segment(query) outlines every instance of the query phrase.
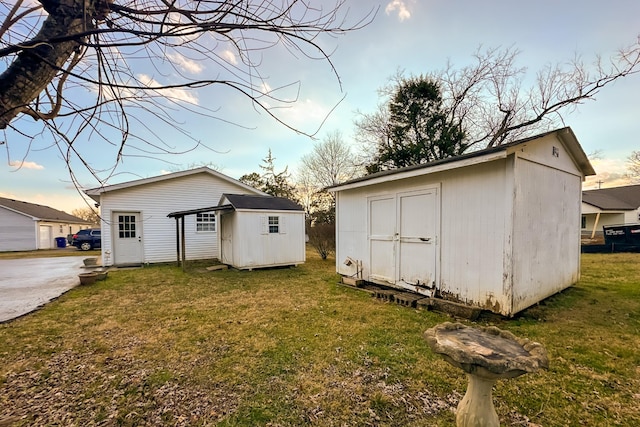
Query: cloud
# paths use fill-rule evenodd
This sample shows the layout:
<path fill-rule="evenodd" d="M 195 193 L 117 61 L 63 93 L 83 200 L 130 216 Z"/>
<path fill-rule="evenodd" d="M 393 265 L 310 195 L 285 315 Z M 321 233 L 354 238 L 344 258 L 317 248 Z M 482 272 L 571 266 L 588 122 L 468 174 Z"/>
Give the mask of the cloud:
<path fill-rule="evenodd" d="M 594 159 L 590 161 L 596 172 L 595 176 L 587 177 L 583 185 L 583 189 L 609 188 L 618 186 L 629 185 L 632 181 L 626 176 L 627 170 L 627 164 L 625 159 L 603 159 Z"/>
<path fill-rule="evenodd" d="M 199 63 L 193 60 L 189 59 L 182 55 L 178 53 L 167 53 L 166 55 L 168 59 L 172 62 L 172 64 L 178 67 L 184 71 L 188 72 L 192 74 L 199 74 L 204 70 L 203 66 Z"/>
<path fill-rule="evenodd" d="M 236 57 L 234 53 L 230 50 L 226 49 L 220 53 L 220 57 L 230 64 L 235 65 L 237 65 L 238 62 Z"/>
<path fill-rule="evenodd" d="M 167 88 L 169 89 L 157 90 L 158 93 L 174 101 L 180 101 L 195 105 L 198 105 L 198 98 L 194 95 L 195 91 L 189 89 L 183 88 Z M 148 75 L 144 74 L 140 74 L 138 77 L 139 81 L 144 85 L 150 87 L 162 87 L 163 85 L 156 81 Z"/>
<path fill-rule="evenodd" d="M 388 16 L 397 11 L 398 18 L 402 21 L 406 20 L 411 18 L 411 12 L 405 0 L 391 0 L 387 5 L 385 9 L 385 13 L 386 12 Z"/>
<path fill-rule="evenodd" d="M 11 166 L 24 169 L 43 170 L 44 166 L 41 165 L 34 162 L 28 161 L 13 161 L 9 162 L 10 167 Z"/>

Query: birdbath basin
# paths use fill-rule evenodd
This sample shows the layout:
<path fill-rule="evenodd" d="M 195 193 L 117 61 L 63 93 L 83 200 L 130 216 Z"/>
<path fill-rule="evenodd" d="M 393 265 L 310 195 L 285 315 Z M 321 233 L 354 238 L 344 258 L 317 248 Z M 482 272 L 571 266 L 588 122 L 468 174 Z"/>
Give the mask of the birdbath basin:
<path fill-rule="evenodd" d="M 459 323 L 446 322 L 425 331 L 424 337 L 433 351 L 441 356 L 448 362 L 464 371 L 468 378 L 468 387 L 465 395 L 458 405 L 456 419 L 456 427 L 499 427 L 499 420 L 493 404 L 492 389 L 496 380 L 516 377 L 526 373 L 532 373 L 549 366 L 545 350 L 541 344 L 524 339 L 520 339 L 511 333 L 494 327 L 482 328 L 472 328 Z"/>

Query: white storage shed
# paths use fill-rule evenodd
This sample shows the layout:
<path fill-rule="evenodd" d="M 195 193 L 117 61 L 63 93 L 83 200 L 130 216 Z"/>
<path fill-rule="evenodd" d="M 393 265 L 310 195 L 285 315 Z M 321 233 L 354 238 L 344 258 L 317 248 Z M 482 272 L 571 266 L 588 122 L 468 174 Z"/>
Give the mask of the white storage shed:
<path fill-rule="evenodd" d="M 596 174 L 571 129 L 565 128 L 508 144 L 441 161 L 378 173 L 344 183 L 328 189 L 336 193 L 336 271 L 343 276 L 360 276 L 366 281 L 413 291 L 427 296 L 447 299 L 510 316 L 575 283 L 580 275 L 580 232 L 581 184 L 586 176 Z"/>
<path fill-rule="evenodd" d="M 303 208 L 294 202 L 285 198 L 237 194 L 224 194 L 220 201 L 219 206 L 229 206 L 220 212 L 221 258 L 221 262 L 239 269 L 249 269 L 300 264 L 305 262 L 306 257 L 305 246 L 305 214 Z"/>

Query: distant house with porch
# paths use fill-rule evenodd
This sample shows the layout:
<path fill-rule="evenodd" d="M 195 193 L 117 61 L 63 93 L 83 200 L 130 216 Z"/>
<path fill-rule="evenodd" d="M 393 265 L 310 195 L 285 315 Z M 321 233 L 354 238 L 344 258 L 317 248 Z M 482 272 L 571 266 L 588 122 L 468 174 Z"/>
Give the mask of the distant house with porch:
<path fill-rule="evenodd" d="M 50 249 L 55 247 L 55 237 L 62 237 L 66 238 L 68 234 L 73 234 L 82 229 L 89 228 L 91 223 L 62 211 L 46 206 L 13 199 L 0 197 L 0 251 L 25 251 L 43 249 Z"/>
<path fill-rule="evenodd" d="M 598 234 L 601 234 L 603 226 L 640 223 L 640 185 L 630 185 L 624 186 L 591 190 L 582 191 L 582 216 L 581 227 L 583 235 L 593 238 Z"/>

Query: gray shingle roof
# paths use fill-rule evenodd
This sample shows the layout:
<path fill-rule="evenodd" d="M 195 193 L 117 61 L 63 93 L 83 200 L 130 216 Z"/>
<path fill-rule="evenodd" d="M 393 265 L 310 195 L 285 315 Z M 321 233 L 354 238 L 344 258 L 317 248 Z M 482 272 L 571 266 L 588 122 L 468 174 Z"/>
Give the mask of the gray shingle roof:
<path fill-rule="evenodd" d="M 640 185 L 625 186 L 601 189 L 583 191 L 583 202 L 591 205 L 603 210 L 632 210 L 640 208 Z"/>
<path fill-rule="evenodd" d="M 44 220 L 69 223 L 76 223 L 89 224 L 87 221 L 59 210 L 46 206 L 0 197 L 0 206 L 32 217 L 40 220 Z"/>
<path fill-rule="evenodd" d="M 300 205 L 286 198 L 270 196 L 264 196 L 241 194 L 223 194 L 223 195 L 235 209 L 245 209 L 268 210 L 285 210 L 302 211 L 303 209 Z"/>

